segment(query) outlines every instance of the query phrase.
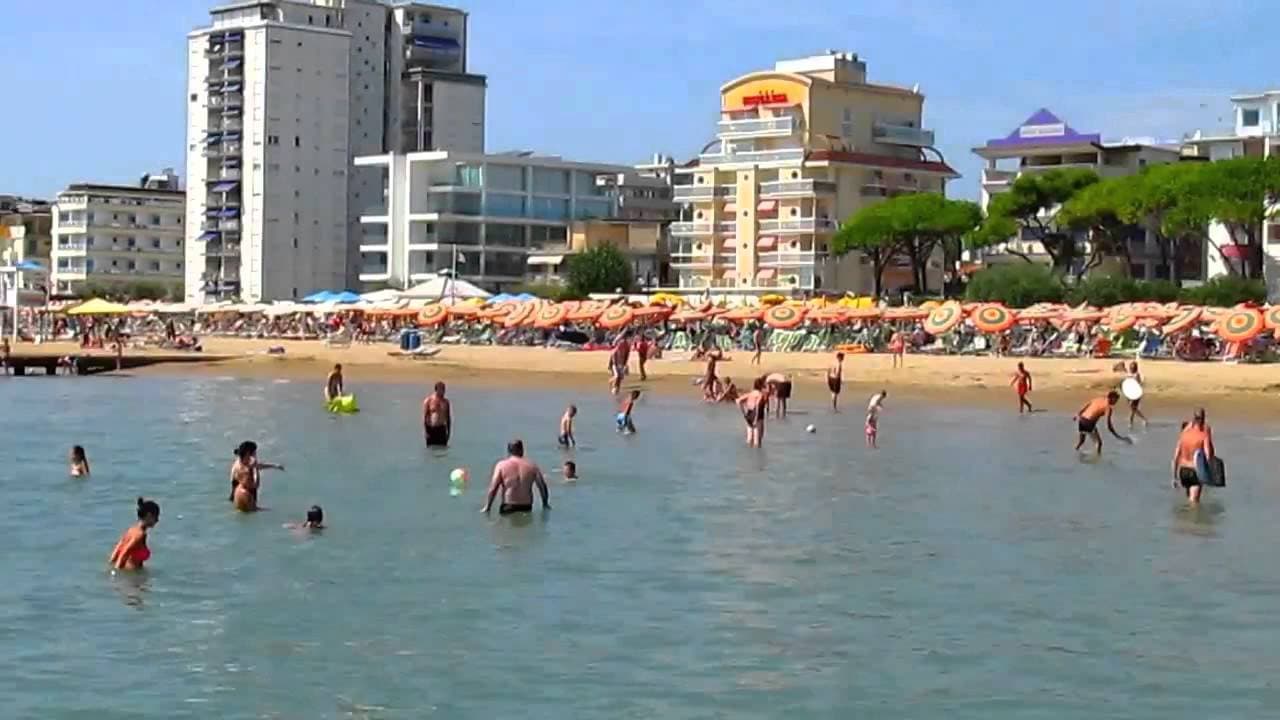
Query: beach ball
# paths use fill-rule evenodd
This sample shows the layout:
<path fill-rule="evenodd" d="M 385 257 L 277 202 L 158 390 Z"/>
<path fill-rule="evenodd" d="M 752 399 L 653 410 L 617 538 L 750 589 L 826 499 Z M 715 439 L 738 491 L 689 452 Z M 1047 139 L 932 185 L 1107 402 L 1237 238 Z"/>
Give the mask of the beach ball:
<path fill-rule="evenodd" d="M 457 496 L 461 494 L 469 478 L 468 471 L 464 468 L 456 468 L 450 474 L 450 495 Z"/>
<path fill-rule="evenodd" d="M 816 426 L 812 424 L 810 424 L 805 428 L 806 432 L 812 434 L 816 432 Z"/>

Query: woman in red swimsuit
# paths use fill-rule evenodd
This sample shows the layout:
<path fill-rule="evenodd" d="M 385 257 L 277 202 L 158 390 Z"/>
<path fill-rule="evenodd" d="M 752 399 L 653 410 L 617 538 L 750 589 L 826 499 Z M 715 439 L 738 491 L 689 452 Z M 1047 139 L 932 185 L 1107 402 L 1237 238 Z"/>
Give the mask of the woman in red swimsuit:
<path fill-rule="evenodd" d="M 130 527 L 124 532 L 111 554 L 109 562 L 114 569 L 125 570 L 141 570 L 151 554 L 147 545 L 147 534 L 149 529 L 154 527 L 159 522 L 160 508 L 158 503 L 139 497 L 137 501 L 137 511 L 138 523 Z"/>

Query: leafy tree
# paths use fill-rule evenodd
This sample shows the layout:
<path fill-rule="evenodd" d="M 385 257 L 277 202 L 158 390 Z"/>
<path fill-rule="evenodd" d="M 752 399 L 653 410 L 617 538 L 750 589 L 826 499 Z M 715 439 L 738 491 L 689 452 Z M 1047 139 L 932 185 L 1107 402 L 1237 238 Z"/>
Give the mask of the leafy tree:
<path fill-rule="evenodd" d="M 1075 276 L 1078 283 L 1085 274 L 1101 265 L 1107 257 L 1119 257 L 1123 259 L 1124 271 L 1128 273 L 1132 260 L 1128 239 L 1138 235 L 1142 229 L 1122 218 L 1122 207 L 1127 194 L 1133 192 L 1137 182 L 1133 176 L 1102 180 L 1083 188 L 1063 204 L 1057 215 L 1057 223 L 1074 231 L 1088 232 L 1089 242 L 1089 254 L 1085 262 L 1079 266 Z"/>
<path fill-rule="evenodd" d="M 1189 188 L 1188 201 L 1201 204 L 1201 214 L 1214 218 L 1226 228 L 1231 245 L 1247 248 L 1261 247 L 1264 222 L 1272 216 L 1271 204 L 1280 193 L 1280 158 L 1239 157 L 1200 165 Z M 1261 277 L 1262 268 L 1260 258 L 1254 256 L 1252 250 L 1239 259 L 1229 256 L 1224 246 L 1211 243 L 1221 255 L 1225 265 L 1234 273 L 1253 278 Z"/>
<path fill-rule="evenodd" d="M 1264 281 L 1256 279 L 1249 279 L 1232 276 L 1223 276 L 1214 279 L 1198 287 L 1183 289 L 1180 300 L 1187 303 L 1221 307 L 1230 307 L 1242 302 L 1252 302 L 1261 303 L 1266 301 L 1266 287 Z"/>
<path fill-rule="evenodd" d="M 996 231 L 1003 231 L 1010 226 L 1010 221 L 1030 232 L 1032 240 L 1039 242 L 1049 256 L 1054 270 L 1060 275 L 1064 274 L 1078 255 L 1077 240 L 1071 233 L 1064 232 L 1054 220 L 1057 209 L 1083 189 L 1097 182 L 1099 178 L 1093 171 L 1079 168 L 1066 168 L 1021 174 L 1006 191 L 993 196 L 988 206 L 988 218 L 984 224 L 992 226 L 972 236 L 972 240 L 990 245 L 1009 240 L 1013 234 L 1000 236 Z M 1028 262 L 1033 261 L 1025 254 L 1011 248 L 1006 251 Z"/>
<path fill-rule="evenodd" d="M 611 293 L 620 289 L 625 292 L 631 289 L 633 281 L 631 264 L 623 253 L 611 245 L 602 245 L 569 257 L 567 265 L 567 287 L 573 293 L 580 296 L 585 296 L 591 293 Z"/>
<path fill-rule="evenodd" d="M 1117 196 L 1117 208 L 1123 221 L 1141 226 L 1149 230 L 1156 241 L 1162 263 L 1176 283 L 1181 283 L 1185 258 L 1192 254 L 1198 254 L 1210 218 L 1208 203 L 1200 201 L 1202 185 L 1198 176 L 1204 166 L 1197 163 L 1171 163 L 1147 167 L 1143 172 L 1126 180 Z"/>
<path fill-rule="evenodd" d="M 851 251 L 859 251 L 869 259 L 872 268 L 874 295 L 879 296 L 883 290 L 883 274 L 890 262 L 903 251 L 903 240 L 894 227 L 891 206 L 886 202 L 880 202 L 861 209 L 844 222 L 831 241 L 831 250 L 839 257 Z"/>

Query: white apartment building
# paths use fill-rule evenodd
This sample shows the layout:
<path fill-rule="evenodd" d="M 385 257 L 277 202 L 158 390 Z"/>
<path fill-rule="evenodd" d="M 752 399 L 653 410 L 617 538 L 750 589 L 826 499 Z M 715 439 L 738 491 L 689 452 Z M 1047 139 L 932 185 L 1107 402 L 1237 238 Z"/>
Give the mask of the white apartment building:
<path fill-rule="evenodd" d="M 616 217 L 618 204 L 610 183 L 601 181 L 602 176 L 615 180 L 633 169 L 622 166 L 573 162 L 527 153 L 476 154 L 447 152 L 421 152 L 356 158 L 355 165 L 376 174 L 385 190 L 386 206 L 361 218 L 361 281 L 407 287 L 453 268 L 456 256 L 458 276 L 493 290 L 502 290 L 543 274 L 541 265 L 558 263 L 568 251 L 569 233 L 573 221 Z"/>
<path fill-rule="evenodd" d="M 211 10 L 212 24 L 188 35 L 188 178 L 186 295 L 195 302 L 234 296 L 250 301 L 298 298 L 320 289 L 339 289 L 354 284 L 358 258 L 358 218 L 368 208 L 382 203 L 382 187 L 351 171 L 355 156 L 381 153 L 412 140 L 414 149 L 429 149 L 454 141 L 468 149 L 483 150 L 484 78 L 465 74 L 466 14 L 455 9 L 412 3 L 385 4 L 371 0 L 257 0 L 220 6 Z"/>
<path fill-rule="evenodd" d="M 1025 174 L 1072 168 L 1089 169 L 1104 178 L 1135 174 L 1145 166 L 1179 161 L 1181 152 L 1175 147 L 1136 141 L 1104 142 L 1100 133 L 1079 133 L 1049 110 L 1041 108 L 1006 136 L 990 140 L 972 151 L 987 162 L 982 172 L 979 202 L 985 214 L 993 196 L 1007 190 L 1015 180 Z M 1169 269 L 1162 263 L 1156 240 L 1137 228 L 1129 241 L 1130 261 L 1129 273 L 1136 279 L 1168 279 Z M 978 256 L 987 263 L 1022 261 L 1021 255 L 1048 265 L 1050 258 L 1032 230 L 1024 229 L 1008 242 L 982 250 Z M 1204 273 L 1199 257 L 1185 259 L 1183 265 L 1184 279 L 1201 280 Z M 1086 244 L 1088 239 L 1082 235 L 1078 240 Z M 1046 217 L 1056 214 L 1055 207 Z"/>
<path fill-rule="evenodd" d="M 116 285 L 141 281 L 158 285 L 179 295 L 184 281 L 185 194 L 179 187 L 178 177 L 171 169 L 159 174 L 144 176 L 138 186 L 81 183 L 70 185 L 58 195 L 53 207 L 51 269 L 52 292 L 61 294 L 78 293 L 88 285 Z"/>
<path fill-rule="evenodd" d="M 1183 152 L 1185 156 L 1217 161 L 1237 157 L 1270 157 L 1280 154 L 1280 89 L 1230 97 L 1233 106 L 1234 128 L 1219 132 L 1195 131 L 1184 139 Z M 1224 225 L 1214 222 L 1208 229 L 1209 242 L 1221 250 L 1209 248 L 1206 254 L 1207 276 L 1211 278 L 1234 272 L 1256 276 L 1260 273 L 1267 283 L 1268 297 L 1272 300 L 1280 299 L 1280 223 L 1272 219 L 1265 222 L 1259 246 L 1237 245 Z"/>

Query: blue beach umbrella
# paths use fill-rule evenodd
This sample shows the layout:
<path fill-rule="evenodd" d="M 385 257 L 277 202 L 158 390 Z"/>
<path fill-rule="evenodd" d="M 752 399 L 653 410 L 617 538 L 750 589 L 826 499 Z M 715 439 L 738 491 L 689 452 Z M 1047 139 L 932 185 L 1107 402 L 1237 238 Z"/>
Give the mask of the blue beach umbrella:
<path fill-rule="evenodd" d="M 334 293 L 326 290 L 324 291 L 320 291 L 304 297 L 301 301 L 308 303 L 316 303 L 327 302 L 333 299 Z"/>

